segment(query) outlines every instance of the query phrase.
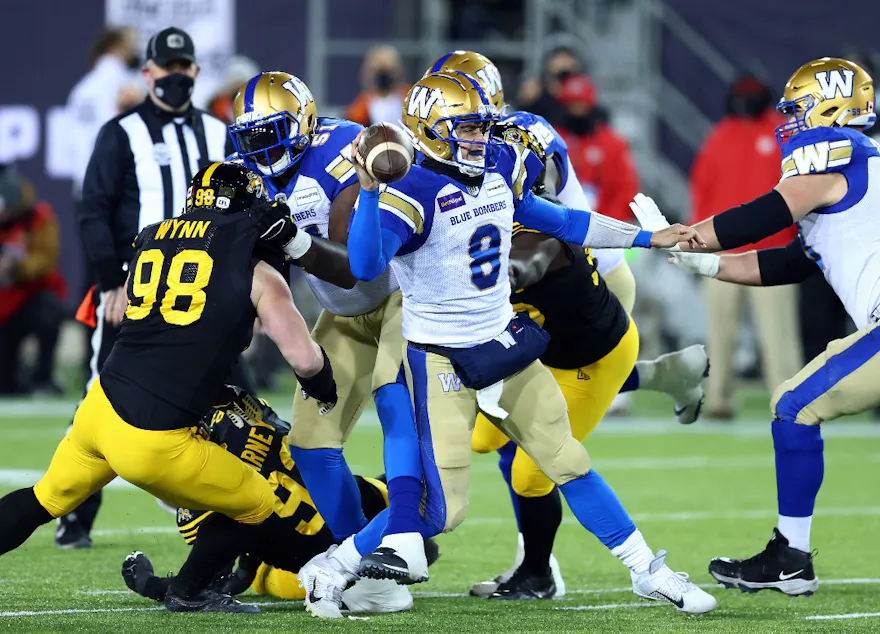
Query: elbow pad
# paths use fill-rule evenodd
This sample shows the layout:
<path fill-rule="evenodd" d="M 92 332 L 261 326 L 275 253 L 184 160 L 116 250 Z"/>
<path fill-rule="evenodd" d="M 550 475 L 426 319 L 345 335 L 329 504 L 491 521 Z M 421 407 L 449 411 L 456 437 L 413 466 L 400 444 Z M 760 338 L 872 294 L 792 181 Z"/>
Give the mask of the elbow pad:
<path fill-rule="evenodd" d="M 295 376 L 302 391 L 303 396 L 306 400 L 311 397 L 317 399 L 320 414 L 325 415 L 331 411 L 336 404 L 338 399 L 335 382 L 330 362 L 323 347 L 321 347 L 324 362 L 322 368 L 316 375 L 306 378 L 301 376 L 295 372 Z"/>
<path fill-rule="evenodd" d="M 774 189 L 757 199 L 714 216 L 714 225 L 715 233 L 722 250 L 732 249 L 753 243 L 775 234 L 793 224 L 792 215 L 782 195 Z"/>

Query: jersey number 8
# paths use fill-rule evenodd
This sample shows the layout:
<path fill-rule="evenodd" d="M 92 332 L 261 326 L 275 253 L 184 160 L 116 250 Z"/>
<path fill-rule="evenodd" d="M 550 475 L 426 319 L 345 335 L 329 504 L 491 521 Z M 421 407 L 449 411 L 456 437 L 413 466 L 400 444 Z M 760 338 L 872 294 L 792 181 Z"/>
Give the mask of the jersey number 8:
<path fill-rule="evenodd" d="M 165 261 L 165 256 L 160 249 L 150 249 L 141 252 L 132 276 L 129 303 L 125 314 L 128 319 L 141 320 L 149 315 L 157 299 L 161 300 L 160 313 L 166 322 L 173 325 L 184 326 L 190 325 L 200 318 L 204 309 L 206 298 L 204 288 L 208 285 L 212 271 L 214 262 L 210 255 L 205 251 L 190 249 L 183 250 L 172 258 L 165 277 L 167 289 L 161 298 L 157 297 Z M 190 299 L 185 308 L 177 308 L 178 298 Z M 138 306 L 131 302 L 134 297 L 142 300 Z M 191 281 L 184 281 L 184 272 L 189 273 Z M 191 267 L 195 267 L 194 275 Z"/>
<path fill-rule="evenodd" d="M 481 291 L 494 287 L 498 280 L 500 269 L 500 253 L 501 235 L 499 230 L 494 224 L 488 224 L 478 227 L 471 236 L 469 249 L 472 284 Z"/>

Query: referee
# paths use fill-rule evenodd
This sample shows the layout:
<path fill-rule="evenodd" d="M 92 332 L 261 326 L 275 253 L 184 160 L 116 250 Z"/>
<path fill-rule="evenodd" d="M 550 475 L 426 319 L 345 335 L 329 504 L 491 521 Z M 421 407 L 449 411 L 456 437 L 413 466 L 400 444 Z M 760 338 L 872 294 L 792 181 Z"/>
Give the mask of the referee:
<path fill-rule="evenodd" d="M 128 264 L 134 255 L 133 240 L 145 226 L 180 215 L 184 207 L 187 189 L 192 178 L 202 167 L 225 158 L 234 152 L 225 124 L 211 115 L 192 106 L 191 97 L 199 70 L 191 37 L 179 28 L 169 27 L 152 36 L 147 45 L 144 65 L 140 71 L 150 92 L 143 102 L 107 122 L 100 130 L 86 170 L 82 191 L 82 205 L 77 207 L 77 217 L 88 262 L 97 285 L 91 289 L 77 314 L 79 320 L 94 327 L 87 390 L 97 377 L 112 348 L 127 306 L 126 281 Z M 69 515 L 59 519 L 55 537 L 56 545 L 63 548 L 91 547 L 90 531 L 100 504 L 99 492 Z M 250 385 L 239 362 L 230 378 L 233 384 Z"/>

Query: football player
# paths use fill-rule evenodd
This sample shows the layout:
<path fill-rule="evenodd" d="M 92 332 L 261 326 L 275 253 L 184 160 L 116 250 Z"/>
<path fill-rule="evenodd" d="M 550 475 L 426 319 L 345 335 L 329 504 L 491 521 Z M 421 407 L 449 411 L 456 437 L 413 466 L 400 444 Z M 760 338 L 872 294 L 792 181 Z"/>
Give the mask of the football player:
<path fill-rule="evenodd" d="M 561 503 L 552 483 L 541 475 L 533 486 L 534 463 L 517 448 L 486 417 L 479 414 L 472 439 L 472 447 L 478 454 L 499 450 L 499 466 L 509 487 L 519 530 L 516 556 L 512 568 L 494 578 L 472 585 L 469 593 L 488 598 L 498 591 L 497 598 L 542 598 L 565 595 L 564 581 L 556 558 L 550 554 L 549 563 L 544 554 L 551 549 L 561 518 Z M 673 397 L 677 419 L 684 424 L 695 422 L 703 399 L 702 382 L 709 368 L 704 346 L 692 346 L 651 361 L 636 361 L 622 385 L 615 381 L 592 381 L 590 390 L 582 390 L 583 379 L 571 382 L 563 376 L 560 385 L 569 402 L 575 437 L 583 441 L 606 412 L 607 390 L 614 386 L 620 393 L 640 388 L 666 391 Z M 534 189 L 569 207 L 589 210 L 588 202 L 576 179 L 564 141 L 546 120 L 536 115 L 521 111 L 506 115 L 495 129 L 496 135 L 503 140 L 507 136 L 528 142 L 545 163 L 545 173 L 537 179 Z M 566 319 L 564 323 L 576 327 L 565 339 L 580 337 L 583 330 L 600 330 L 612 321 L 617 305 L 595 289 L 589 275 L 580 276 L 569 270 L 570 287 L 581 288 L 586 295 L 574 294 L 579 301 L 572 305 L 571 315 L 585 317 L 581 324 Z M 499 72 L 489 59 L 477 52 L 455 51 L 439 58 L 427 72 L 460 71 L 477 80 L 497 108 L 504 111 L 504 93 Z M 620 249 L 600 249 L 587 256 L 590 273 L 594 270 L 620 302 L 627 314 L 631 313 L 635 298 L 635 281 Z M 575 360 L 567 358 L 563 367 L 557 366 L 559 355 L 543 360 L 555 374 L 563 375 Z M 547 259 L 546 250 L 536 245 L 535 253 L 517 249 L 523 258 Z M 588 408 L 583 407 L 586 392 L 593 398 L 598 389 L 602 395 Z M 545 296 L 553 286 L 540 284 L 530 292 Z M 581 356 L 584 367 L 599 360 L 593 353 Z M 520 511 L 525 497 L 530 517 L 524 518 Z M 566 261 L 567 253 L 559 252 L 557 266 Z M 548 249 L 558 242 L 544 235 Z M 542 574 L 549 564 L 553 579 Z M 522 473 L 511 474 L 513 466 L 525 469 Z M 564 296 L 566 303 L 571 299 L 569 287 Z M 592 377 L 594 369 L 584 369 L 583 373 Z M 596 305 L 587 310 L 590 300 Z M 611 334 L 612 345 L 618 340 Z M 547 260 L 541 266 L 551 266 Z"/>
<path fill-rule="evenodd" d="M 215 511 L 201 527 L 197 545 L 199 566 L 184 565 L 167 590 L 164 605 L 171 611 L 253 612 L 259 610 L 205 587 L 238 552 L 238 546 L 257 525 L 269 526 L 277 520 L 282 504 L 264 477 L 217 445 L 193 434 L 191 430 L 214 402 L 235 359 L 250 340 L 256 316 L 293 369 L 302 388 L 329 411 L 337 400 L 331 367 L 326 355 L 309 335 L 305 322 L 293 303 L 287 282 L 269 262 L 278 263 L 275 253 L 260 246 L 260 236 L 268 229 L 247 213 L 255 206 L 266 203 L 261 177 L 241 165 L 214 162 L 198 172 L 190 184 L 184 216 L 145 227 L 135 240 L 136 255 L 126 284 L 128 305 L 119 336 L 99 376 L 77 410 L 72 428 L 59 445 L 44 476 L 34 487 L 18 490 L 0 499 L 0 555 L 20 546 L 39 526 L 74 510 L 84 500 L 118 476 L 175 506 Z"/>
<path fill-rule="evenodd" d="M 287 442 L 290 425 L 281 419 L 263 399 L 257 399 L 237 386 L 227 386 L 217 403 L 201 421 L 198 431 L 210 441 L 222 447 L 261 473 L 268 481 L 282 504 L 277 514 L 284 520 L 253 531 L 247 542 L 239 545 L 239 564 L 231 574 L 218 578 L 214 584 L 218 592 L 236 596 L 251 586 L 258 593 L 285 599 L 303 599 L 304 595 L 296 574 L 303 564 L 335 543 L 332 533 L 316 510 L 290 454 Z M 346 608 L 354 612 L 394 612 L 409 609 L 413 601 L 408 591 L 392 581 L 365 580 L 345 591 L 342 598 Z M 125 558 L 122 569 L 123 579 L 131 591 L 163 603 L 172 578 L 155 576 L 151 562 L 144 553 L 137 551 Z M 357 476 L 365 515 L 371 519 L 387 506 L 387 488 L 382 481 Z M 197 542 L 200 527 L 214 513 L 180 507 L 177 511 L 178 528 L 188 545 Z"/>
<path fill-rule="evenodd" d="M 471 453 L 471 434 L 479 408 L 516 442 L 560 488 L 578 520 L 630 568 L 634 590 L 642 595 L 669 602 L 685 612 L 702 613 L 715 608 L 715 599 L 666 567 L 664 550 L 654 555 L 606 482 L 591 467 L 584 446 L 572 436 L 565 401 L 552 375 L 538 360 L 546 348 L 547 336 L 526 314 L 513 315 L 508 268 L 513 220 L 568 242 L 606 247 L 663 246 L 679 240 L 700 240 L 697 232 L 676 225 L 653 234 L 622 222 L 543 201 L 529 191 L 534 174 L 544 169 L 540 160 L 521 146 L 494 143 L 490 135 L 498 115 L 480 85 L 465 75 L 432 74 L 413 85 L 403 106 L 403 121 L 415 145 L 426 157 L 401 180 L 381 190 L 357 159 L 356 164 L 361 191 L 351 224 L 348 246 L 352 272 L 360 279 L 374 279 L 391 264 L 404 292 L 403 336 L 408 341 L 404 364 L 415 407 L 425 474 L 425 517 L 437 527 L 449 532 L 464 520 L 467 511 Z M 307 589 L 306 609 L 319 616 L 335 616 L 337 591 L 360 573 L 372 577 L 393 576 L 409 567 L 408 553 L 419 548 L 416 533 L 400 540 L 400 549 L 381 548 L 356 565 L 336 559 L 313 560 L 300 571 Z"/>
<path fill-rule="evenodd" d="M 875 380 L 880 369 L 880 202 L 880 145 L 862 133 L 876 122 L 873 80 L 861 67 L 843 58 L 820 58 L 799 67 L 789 79 L 777 108 L 790 119 L 775 130 L 782 154 L 781 179 L 774 189 L 756 199 L 696 224 L 711 251 L 726 250 L 756 242 L 795 222 L 799 228 L 799 238 L 786 247 L 728 255 L 673 253 L 674 262 L 698 274 L 738 284 L 768 286 L 801 282 L 820 268 L 859 330 L 846 338 L 830 342 L 826 350 L 775 390 L 770 403 L 778 501 L 778 522 L 764 551 L 746 559 L 712 559 L 708 571 L 723 585 L 749 592 L 770 588 L 791 596 L 812 594 L 818 589 L 810 542 L 812 516 L 824 473 L 822 424 L 844 415 L 873 410 L 880 402 Z M 661 226 L 666 223 L 654 204 L 639 200 L 633 209 Z"/>
<path fill-rule="evenodd" d="M 370 552 L 379 545 L 386 515 L 388 531 L 419 532 L 424 527 L 419 514 L 421 471 L 410 396 L 402 379 L 401 293 L 391 270 L 366 283 L 352 277 L 345 247 L 349 218 L 359 191 L 356 174 L 347 154 L 352 141 L 363 127 L 348 121 L 317 116 L 315 101 L 304 81 L 284 72 L 265 72 L 252 78 L 241 88 L 234 101 L 235 122 L 229 128 L 239 159 L 263 176 L 270 197 L 291 214 L 273 238 L 295 262 L 304 267 L 310 285 L 323 309 L 312 333 L 333 362 L 341 401 L 327 417 L 321 417 L 319 408 L 298 393 L 294 400 L 290 446 L 304 481 L 317 507 L 339 542 L 367 526 L 357 485 L 343 455 L 341 448 L 372 394 L 385 437 L 384 448 L 391 506 L 381 521 L 370 523 L 370 530 L 358 534 L 360 552 Z M 320 236 L 339 244 L 334 266 L 322 261 L 303 261 L 302 256 L 311 236 Z"/>

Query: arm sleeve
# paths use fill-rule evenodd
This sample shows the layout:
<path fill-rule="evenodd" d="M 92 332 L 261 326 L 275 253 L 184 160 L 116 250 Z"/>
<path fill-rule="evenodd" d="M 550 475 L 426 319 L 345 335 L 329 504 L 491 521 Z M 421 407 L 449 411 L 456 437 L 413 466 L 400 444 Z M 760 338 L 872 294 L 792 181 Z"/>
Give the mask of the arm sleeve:
<path fill-rule="evenodd" d="M 642 230 L 638 227 L 600 214 L 559 206 L 535 196 L 532 192 L 527 192 L 517 207 L 514 217 L 517 222 L 563 241 L 577 243 L 586 247 L 609 248 L 650 247 L 651 232 Z"/>
<path fill-rule="evenodd" d="M 82 203 L 77 210 L 78 221 L 87 257 L 97 271 L 100 290 L 110 290 L 123 285 L 125 281 L 125 274 L 118 254 L 112 228 L 114 216 L 117 212 L 126 169 L 132 159 L 124 131 L 113 121 L 103 126 L 99 134 L 87 168 L 83 185 Z"/>
<path fill-rule="evenodd" d="M 406 224 L 390 214 L 379 212 L 379 190 L 361 190 L 357 205 L 352 217 L 349 229 L 348 251 L 352 274 L 360 280 L 372 280 L 380 275 L 400 248 L 412 235 L 412 231 Z"/>
<path fill-rule="evenodd" d="M 816 264 L 804 251 L 799 239 L 795 239 L 783 248 L 766 249 L 758 251 L 758 262 L 762 286 L 772 286 L 799 283 L 805 280 L 819 270 Z"/>

